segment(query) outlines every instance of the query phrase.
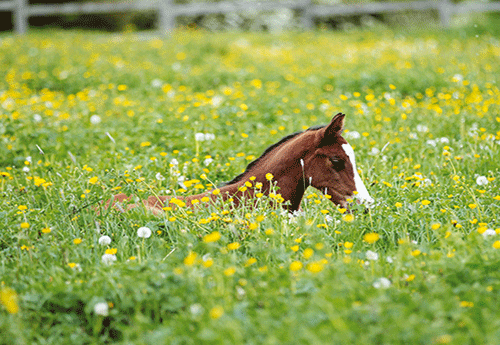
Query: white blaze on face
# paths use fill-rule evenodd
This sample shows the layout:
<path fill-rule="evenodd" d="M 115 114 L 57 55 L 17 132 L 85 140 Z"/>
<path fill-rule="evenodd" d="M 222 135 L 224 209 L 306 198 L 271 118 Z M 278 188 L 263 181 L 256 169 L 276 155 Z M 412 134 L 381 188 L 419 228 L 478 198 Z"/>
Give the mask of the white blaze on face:
<path fill-rule="evenodd" d="M 356 166 L 355 159 L 355 155 L 352 147 L 348 144 L 343 144 L 342 147 L 349 158 L 353 167 L 354 173 L 354 178 L 356 190 L 358 192 L 356 196 L 362 203 L 373 204 L 374 200 L 369 194 L 365 186 L 358 173 Z"/>

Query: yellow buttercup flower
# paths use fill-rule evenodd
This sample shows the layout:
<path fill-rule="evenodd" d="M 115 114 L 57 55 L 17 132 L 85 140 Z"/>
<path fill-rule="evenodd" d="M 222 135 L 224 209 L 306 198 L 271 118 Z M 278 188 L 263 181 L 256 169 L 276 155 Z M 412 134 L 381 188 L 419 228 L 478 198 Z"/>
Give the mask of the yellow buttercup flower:
<path fill-rule="evenodd" d="M 239 244 L 241 243 L 235 242 L 228 244 L 227 247 L 229 250 L 235 250 L 239 248 L 240 248 L 241 245 Z"/>
<path fill-rule="evenodd" d="M 217 319 L 224 315 L 224 310 L 222 306 L 216 305 L 218 306 L 213 307 L 209 312 L 209 315 L 211 319 Z"/>
<path fill-rule="evenodd" d="M 0 304 L 2 304 L 6 309 L 8 313 L 13 314 L 17 314 L 19 311 L 19 307 L 17 301 L 18 298 L 16 293 L 13 289 L 9 288 L 2 288 L 0 291 Z"/>
<path fill-rule="evenodd" d="M 290 270 L 295 272 L 296 271 L 302 270 L 303 266 L 302 262 L 298 261 L 295 261 L 291 263 L 289 267 Z"/>
<path fill-rule="evenodd" d="M 210 243 L 218 241 L 221 237 L 220 233 L 217 231 L 215 231 L 209 234 L 204 236 L 203 238 L 203 242 L 208 243 Z"/>
<path fill-rule="evenodd" d="M 191 266 L 196 262 L 197 254 L 194 252 L 190 252 L 184 259 L 184 264 L 187 266 Z"/>
<path fill-rule="evenodd" d="M 363 238 L 364 241 L 370 244 L 372 244 L 378 241 L 380 238 L 379 234 L 375 233 L 367 233 L 369 234 L 365 234 Z"/>

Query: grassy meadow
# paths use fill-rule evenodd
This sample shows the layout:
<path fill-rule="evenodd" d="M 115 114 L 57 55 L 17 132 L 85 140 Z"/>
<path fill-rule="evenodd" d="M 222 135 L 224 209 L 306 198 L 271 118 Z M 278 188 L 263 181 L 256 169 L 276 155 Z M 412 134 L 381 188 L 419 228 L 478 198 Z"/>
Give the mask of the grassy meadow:
<path fill-rule="evenodd" d="M 0 35 L 0 344 L 89 344 L 106 343 L 151 344 L 497 344 L 500 340 L 500 89 L 500 39 L 478 28 L 451 31 L 411 33 L 384 31 L 285 33 L 278 35 L 255 33 L 209 33 L 181 30 L 169 38 L 54 31 L 33 32 L 25 36 Z M 139 208 L 126 213 L 101 210 L 101 202 L 122 191 L 143 198 L 153 194 L 189 195 L 212 189 L 236 176 L 267 147 L 288 134 L 328 122 L 337 111 L 347 114 L 345 136 L 355 149 L 358 168 L 376 205 L 366 213 L 359 209 L 350 214 L 332 204 L 319 190 L 308 189 L 299 214 L 282 213 L 278 198 L 235 209 L 224 203 L 193 209 L 187 207 L 167 208 L 163 217 L 155 217 Z"/>

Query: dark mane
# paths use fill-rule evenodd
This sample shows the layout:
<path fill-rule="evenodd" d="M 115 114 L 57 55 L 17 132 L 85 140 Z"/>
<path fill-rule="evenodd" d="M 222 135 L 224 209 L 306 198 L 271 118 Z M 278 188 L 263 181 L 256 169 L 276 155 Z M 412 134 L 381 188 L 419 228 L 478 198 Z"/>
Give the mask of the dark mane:
<path fill-rule="evenodd" d="M 274 149 L 279 146 L 293 138 L 303 133 L 308 131 L 317 130 L 326 127 L 323 125 L 320 125 L 311 127 L 304 131 L 296 132 L 286 136 L 276 143 L 271 145 L 263 152 L 261 156 L 256 159 L 248 164 L 244 172 L 240 174 L 228 182 L 223 183 L 223 186 L 232 184 L 241 181 L 244 175 L 247 173 L 262 159 Z"/>

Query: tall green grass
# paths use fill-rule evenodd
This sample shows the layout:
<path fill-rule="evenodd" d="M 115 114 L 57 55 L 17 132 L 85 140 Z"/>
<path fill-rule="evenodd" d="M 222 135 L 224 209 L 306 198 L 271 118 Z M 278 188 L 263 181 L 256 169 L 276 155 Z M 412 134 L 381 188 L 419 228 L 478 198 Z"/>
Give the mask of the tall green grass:
<path fill-rule="evenodd" d="M 2 344 L 106 343 L 296 343 L 407 343 L 495 344 L 500 337 L 498 308 L 500 283 L 499 162 L 500 127 L 499 38 L 470 31 L 409 34 L 390 32 L 251 34 L 211 34 L 183 30 L 166 39 L 59 32 L 39 32 L 25 37 L 2 36 L 0 42 L 0 198 L 0 327 Z M 263 150 L 287 134 L 329 121 L 339 110 L 347 114 L 345 136 L 354 147 L 359 168 L 376 205 L 365 214 L 360 208 L 349 216 L 315 190 L 308 190 L 300 214 L 285 214 L 274 200 L 234 209 L 228 203 L 199 208 L 166 209 L 164 217 L 155 217 L 139 208 L 126 213 L 101 209 L 101 203 L 120 191 L 142 198 L 155 194 L 187 195 L 210 189 L 240 173 Z M 149 227 L 151 237 L 138 237 L 138 228 Z M 197 132 L 215 135 L 203 141 L 195 140 Z"/>

